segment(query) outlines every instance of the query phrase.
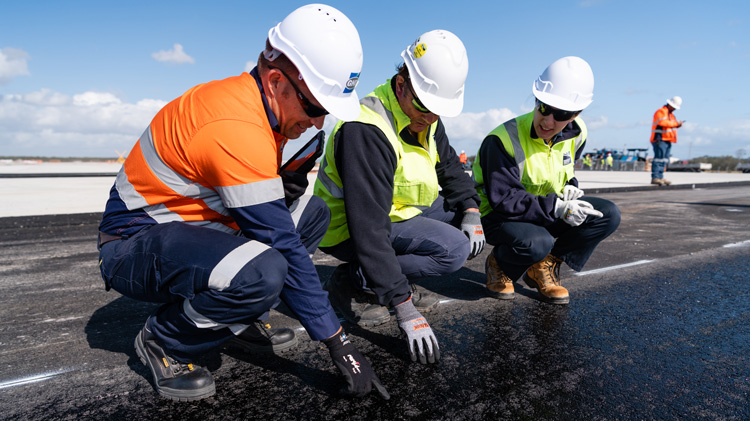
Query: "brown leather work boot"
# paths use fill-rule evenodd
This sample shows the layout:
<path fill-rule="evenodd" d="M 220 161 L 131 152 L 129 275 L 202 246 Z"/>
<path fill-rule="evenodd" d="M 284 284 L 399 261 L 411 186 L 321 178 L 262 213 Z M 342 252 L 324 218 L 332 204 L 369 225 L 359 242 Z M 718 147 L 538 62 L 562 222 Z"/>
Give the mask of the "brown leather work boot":
<path fill-rule="evenodd" d="M 651 184 L 662 186 L 666 184 L 665 183 L 663 179 L 658 178 L 654 178 L 651 180 Z"/>
<path fill-rule="evenodd" d="M 567 289 L 561 286 L 559 275 L 559 271 L 562 260 L 550 254 L 545 257 L 542 261 L 531 266 L 524 275 L 523 280 L 532 288 L 537 288 L 543 301 L 555 304 L 569 304 L 569 295 Z"/>
<path fill-rule="evenodd" d="M 497 299 L 510 300 L 515 298 L 513 281 L 502 271 L 492 253 L 490 253 L 486 259 L 485 268 L 487 279 L 487 288 L 490 292 L 490 295 Z"/>

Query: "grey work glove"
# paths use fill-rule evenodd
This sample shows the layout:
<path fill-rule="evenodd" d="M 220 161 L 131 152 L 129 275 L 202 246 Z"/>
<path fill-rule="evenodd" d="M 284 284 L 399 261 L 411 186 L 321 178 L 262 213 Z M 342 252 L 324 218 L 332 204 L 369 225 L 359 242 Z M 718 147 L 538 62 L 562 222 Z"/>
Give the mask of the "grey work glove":
<path fill-rule="evenodd" d="M 462 232 L 468 237 L 471 245 L 471 251 L 468 257 L 468 261 L 480 254 L 486 242 L 480 218 L 480 213 L 476 211 L 465 211 L 460 227 Z"/>
<path fill-rule="evenodd" d="M 410 296 L 407 301 L 394 307 L 398 324 L 401 330 L 406 337 L 408 343 L 411 359 L 414 363 L 418 357 L 421 364 L 434 363 L 438 361 L 440 357 L 439 347 L 435 336 L 427 321 L 417 310 L 413 304 Z"/>
<path fill-rule="evenodd" d="M 572 185 L 565 185 L 563 192 L 562 200 L 567 201 L 574 200 L 578 199 L 584 195 L 584 191 Z"/>
<path fill-rule="evenodd" d="M 390 395 L 380 381 L 368 361 L 349 340 L 342 328 L 341 331 L 330 338 L 321 341 L 328 347 L 330 355 L 335 365 L 346 379 L 348 386 L 341 388 L 341 393 L 347 396 L 362 397 L 369 393 L 374 389 L 380 396 L 386 400 L 390 399 Z"/>
<path fill-rule="evenodd" d="M 573 200 L 567 201 L 558 199 L 555 203 L 554 216 L 561 219 L 570 225 L 574 227 L 581 225 L 586 220 L 588 216 L 592 216 L 596 218 L 604 216 L 601 212 L 594 209 L 590 203 L 580 200 Z"/>

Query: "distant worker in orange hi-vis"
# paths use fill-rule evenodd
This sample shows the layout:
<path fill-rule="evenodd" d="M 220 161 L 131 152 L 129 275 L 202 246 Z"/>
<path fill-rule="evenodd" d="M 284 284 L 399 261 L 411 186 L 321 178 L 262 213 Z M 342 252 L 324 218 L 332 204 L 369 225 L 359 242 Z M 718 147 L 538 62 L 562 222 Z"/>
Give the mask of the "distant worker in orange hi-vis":
<path fill-rule="evenodd" d="M 679 95 L 666 100 L 666 104 L 657 110 L 654 115 L 653 120 L 650 141 L 653 147 L 654 153 L 654 157 L 652 163 L 652 178 L 651 183 L 662 186 L 671 184 L 671 181 L 664 179 L 664 172 L 669 162 L 671 155 L 671 148 L 672 144 L 677 142 L 677 129 L 683 126 L 684 121 L 678 121 L 672 111 L 679 110 L 682 104 L 682 99 Z"/>

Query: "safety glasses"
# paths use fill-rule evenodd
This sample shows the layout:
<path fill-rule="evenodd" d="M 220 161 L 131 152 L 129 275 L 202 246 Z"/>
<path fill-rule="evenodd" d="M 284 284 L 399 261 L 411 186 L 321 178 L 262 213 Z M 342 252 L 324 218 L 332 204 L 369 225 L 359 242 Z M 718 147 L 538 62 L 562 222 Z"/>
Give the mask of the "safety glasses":
<path fill-rule="evenodd" d="M 295 90 L 297 94 L 297 98 L 306 114 L 311 118 L 315 118 L 323 116 L 329 114 L 328 111 L 323 108 L 319 107 L 315 105 L 304 95 L 293 81 L 293 79 L 286 74 L 281 68 L 269 66 L 269 69 L 276 69 L 280 71 L 289 81 Z"/>
<path fill-rule="evenodd" d="M 412 102 L 413 105 L 419 112 L 427 114 L 431 113 L 431 111 L 419 100 L 412 87 L 410 79 L 408 81 L 408 86 L 409 90 L 413 97 Z"/>
<path fill-rule="evenodd" d="M 569 111 L 557 109 L 550 106 L 538 100 L 537 101 L 538 109 L 540 114 L 545 117 L 551 114 L 555 120 L 561 122 L 569 120 L 573 118 L 580 111 Z"/>

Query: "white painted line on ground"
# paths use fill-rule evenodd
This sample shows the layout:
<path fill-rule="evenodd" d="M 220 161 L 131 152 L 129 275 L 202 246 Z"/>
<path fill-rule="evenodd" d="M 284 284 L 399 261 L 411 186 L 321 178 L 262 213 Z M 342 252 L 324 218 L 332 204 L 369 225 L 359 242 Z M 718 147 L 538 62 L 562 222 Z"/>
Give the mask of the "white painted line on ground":
<path fill-rule="evenodd" d="M 734 243 L 726 244 L 723 246 L 724 248 L 741 247 L 750 245 L 750 240 L 745 240 L 745 241 Z"/>
<path fill-rule="evenodd" d="M 655 261 L 655 258 L 650 260 L 642 260 L 634 262 L 618 265 L 587 271 L 580 272 L 574 273 L 578 276 L 582 276 L 600 273 L 623 268 L 645 264 Z"/>
<path fill-rule="evenodd" d="M 61 370 L 59 371 L 46 373 L 3 382 L 0 383 L 0 389 L 8 388 L 12 387 L 19 386 L 42 381 L 47 380 L 56 376 L 67 372 L 72 370 Z"/>

